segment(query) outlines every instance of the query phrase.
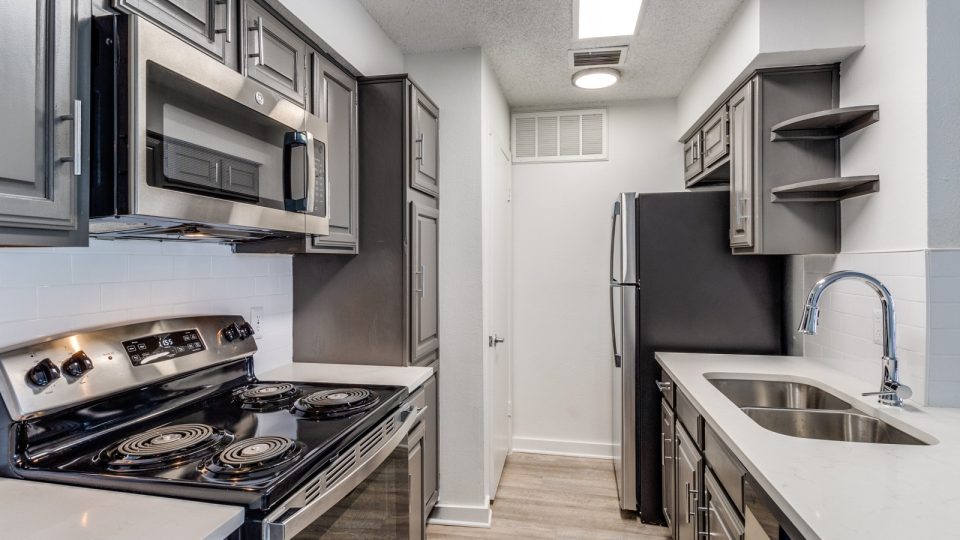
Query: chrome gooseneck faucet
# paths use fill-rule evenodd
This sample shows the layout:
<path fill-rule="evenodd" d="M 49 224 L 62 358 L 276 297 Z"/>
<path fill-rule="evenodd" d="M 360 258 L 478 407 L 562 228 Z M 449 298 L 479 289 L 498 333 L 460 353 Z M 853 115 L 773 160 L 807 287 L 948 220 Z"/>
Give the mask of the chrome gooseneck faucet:
<path fill-rule="evenodd" d="M 864 396 L 876 395 L 881 403 L 894 406 L 903 406 L 903 400 L 912 396 L 912 390 L 907 386 L 899 382 L 898 360 L 896 354 L 896 336 L 894 302 L 889 290 L 877 279 L 866 274 L 850 271 L 839 271 L 828 275 L 817 282 L 810 291 L 800 323 L 799 332 L 808 335 L 816 335 L 819 315 L 819 302 L 823 292 L 831 285 L 844 279 L 854 279 L 863 282 L 876 292 L 879 298 L 883 312 L 883 349 L 881 391 L 864 393 Z"/>

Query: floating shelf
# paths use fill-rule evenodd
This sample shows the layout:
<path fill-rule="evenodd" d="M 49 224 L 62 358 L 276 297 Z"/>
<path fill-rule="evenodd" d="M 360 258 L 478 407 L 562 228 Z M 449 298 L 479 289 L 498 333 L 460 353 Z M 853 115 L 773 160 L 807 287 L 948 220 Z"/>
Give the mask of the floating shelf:
<path fill-rule="evenodd" d="M 877 192 L 879 191 L 879 175 L 867 175 L 866 176 L 836 177 L 805 181 L 778 187 L 771 190 L 771 201 L 777 203 L 802 202 L 832 202 Z"/>
<path fill-rule="evenodd" d="M 820 140 L 841 138 L 879 121 L 879 105 L 871 105 L 830 109 L 799 116 L 786 120 L 775 125 L 771 129 L 771 141 L 804 140 Z"/>

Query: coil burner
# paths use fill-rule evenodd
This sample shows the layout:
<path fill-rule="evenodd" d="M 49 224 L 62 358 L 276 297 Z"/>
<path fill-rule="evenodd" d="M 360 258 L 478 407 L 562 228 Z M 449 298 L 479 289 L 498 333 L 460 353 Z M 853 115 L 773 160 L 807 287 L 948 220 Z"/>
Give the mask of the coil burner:
<path fill-rule="evenodd" d="M 296 411 L 302 415 L 317 418 L 337 418 L 351 415 L 369 410 L 379 402 L 379 398 L 369 390 L 360 388 L 344 388 L 317 392 L 297 400 L 294 405 Z"/>
<path fill-rule="evenodd" d="M 260 412 L 268 412 L 288 408 L 301 394 L 300 390 L 294 385 L 290 383 L 269 383 L 253 385 L 241 391 L 237 395 L 243 409 Z"/>
<path fill-rule="evenodd" d="M 238 483 L 272 476 L 299 456 L 303 445 L 292 439 L 278 436 L 265 436 L 246 439 L 232 443 L 210 459 L 203 467 L 203 474 L 206 479 L 221 482 Z"/>
<path fill-rule="evenodd" d="M 204 424 L 178 424 L 156 428 L 128 438 L 101 454 L 99 461 L 106 463 L 107 469 L 116 472 L 136 472 L 173 467 L 188 461 L 197 459 L 213 453 L 221 446 L 230 441 L 232 437 L 224 431 Z"/>

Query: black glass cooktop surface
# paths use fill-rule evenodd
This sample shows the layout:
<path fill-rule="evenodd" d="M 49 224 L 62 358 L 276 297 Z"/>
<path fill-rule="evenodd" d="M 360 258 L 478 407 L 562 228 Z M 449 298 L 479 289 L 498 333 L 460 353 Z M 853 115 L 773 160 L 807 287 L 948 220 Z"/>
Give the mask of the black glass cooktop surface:
<path fill-rule="evenodd" d="M 42 460 L 23 468 L 47 480 L 153 494 L 246 505 L 250 509 L 266 509 L 298 486 L 398 407 L 407 394 L 406 387 L 354 386 L 259 381 L 224 392 L 198 403 L 169 412 L 159 421 L 140 421 L 109 436 L 102 436 L 76 450 Z M 73 423 L 86 423 L 82 410 L 68 420 Z"/>

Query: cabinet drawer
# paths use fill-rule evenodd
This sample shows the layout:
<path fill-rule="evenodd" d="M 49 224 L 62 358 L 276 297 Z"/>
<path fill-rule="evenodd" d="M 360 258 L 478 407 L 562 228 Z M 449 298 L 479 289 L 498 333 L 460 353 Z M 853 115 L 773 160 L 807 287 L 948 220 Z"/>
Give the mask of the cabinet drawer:
<path fill-rule="evenodd" d="M 664 401 L 672 408 L 675 406 L 675 398 L 674 383 L 667 372 L 661 370 L 661 374 L 660 378 L 656 383 Z"/>
<path fill-rule="evenodd" d="M 700 426 L 700 416 L 696 409 L 681 391 L 675 389 L 675 407 L 677 419 L 681 422 L 692 438 L 698 448 L 702 448 L 703 444 Z"/>
<path fill-rule="evenodd" d="M 703 451 L 707 462 L 710 468 L 738 511 L 743 513 L 743 480 L 745 471 L 736 459 L 730 455 L 729 451 L 721 441 L 717 435 L 708 425 L 704 425 L 704 432 Z"/>
<path fill-rule="evenodd" d="M 704 125 L 702 132 L 702 143 L 703 147 L 702 151 L 703 167 L 708 168 L 729 154 L 727 111 L 726 104 Z"/>

